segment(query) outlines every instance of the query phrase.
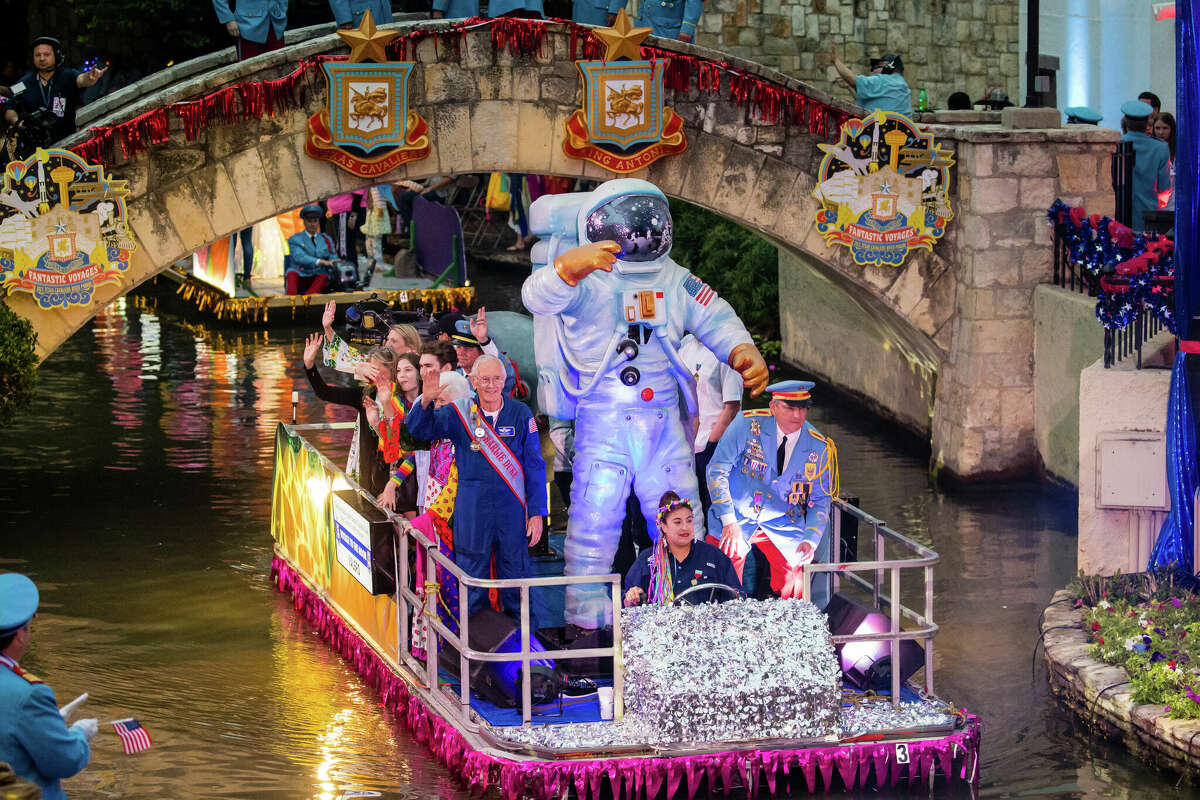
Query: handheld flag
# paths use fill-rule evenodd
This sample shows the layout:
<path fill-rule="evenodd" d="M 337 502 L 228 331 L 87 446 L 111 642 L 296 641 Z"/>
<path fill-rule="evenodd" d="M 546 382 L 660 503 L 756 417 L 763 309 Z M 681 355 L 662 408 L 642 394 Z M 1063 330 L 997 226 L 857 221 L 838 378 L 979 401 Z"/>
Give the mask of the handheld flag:
<path fill-rule="evenodd" d="M 147 731 L 140 724 L 136 719 L 129 718 L 112 722 L 115 733 L 121 738 L 125 754 L 129 755 L 151 747 L 152 743 Z"/>

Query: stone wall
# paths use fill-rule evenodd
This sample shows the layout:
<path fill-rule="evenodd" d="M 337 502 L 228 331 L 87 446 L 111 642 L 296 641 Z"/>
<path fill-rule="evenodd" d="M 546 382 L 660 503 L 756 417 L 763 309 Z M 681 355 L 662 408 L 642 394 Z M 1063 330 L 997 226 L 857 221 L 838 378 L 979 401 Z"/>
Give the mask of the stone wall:
<path fill-rule="evenodd" d="M 847 86 L 834 87 L 837 77 L 829 57 L 830 42 L 838 43 L 842 60 L 857 73 L 868 72 L 869 57 L 897 51 L 903 57 L 906 78 L 913 91 L 914 107 L 918 88 L 926 88 L 932 108 L 945 108 L 949 94 L 965 90 L 973 100 L 981 98 L 989 86 L 1001 86 L 1016 103 L 1019 99 L 1021 61 L 1018 20 L 1020 3 L 1015 0 L 706 0 L 696 43 L 759 62 L 843 96 L 852 96 Z"/>
<path fill-rule="evenodd" d="M 938 247 L 960 272 L 953 342 L 939 372 L 932 433 L 934 466 L 959 476 L 1024 476 L 1036 471 L 1037 455 L 1034 431 L 1034 288 L 1052 281 L 1052 236 L 1045 213 L 1056 197 L 1099 214 L 1112 214 L 1113 196 L 1109 181 L 1109 160 L 1119 133 L 1087 126 L 1042 130 L 1008 130 L 995 126 L 952 128 L 929 126 L 939 141 L 955 142 L 956 234 Z"/>
<path fill-rule="evenodd" d="M 1096 300 L 1084 294 L 1050 285 L 1037 286 L 1034 293 L 1034 385 L 1035 431 L 1039 459 L 1044 472 L 1057 480 L 1077 486 L 1079 479 L 1079 389 L 1081 371 L 1103 356 L 1103 329 L 1095 318 Z"/>

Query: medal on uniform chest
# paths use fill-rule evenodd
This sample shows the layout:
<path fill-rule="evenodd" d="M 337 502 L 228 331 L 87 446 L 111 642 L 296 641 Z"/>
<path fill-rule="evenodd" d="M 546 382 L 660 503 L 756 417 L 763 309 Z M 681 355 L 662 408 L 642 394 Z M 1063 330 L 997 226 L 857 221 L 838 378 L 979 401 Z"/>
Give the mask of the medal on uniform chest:
<path fill-rule="evenodd" d="M 756 515 L 760 513 L 763 505 L 764 493 L 761 491 L 755 491 L 753 495 L 753 504 Z"/>

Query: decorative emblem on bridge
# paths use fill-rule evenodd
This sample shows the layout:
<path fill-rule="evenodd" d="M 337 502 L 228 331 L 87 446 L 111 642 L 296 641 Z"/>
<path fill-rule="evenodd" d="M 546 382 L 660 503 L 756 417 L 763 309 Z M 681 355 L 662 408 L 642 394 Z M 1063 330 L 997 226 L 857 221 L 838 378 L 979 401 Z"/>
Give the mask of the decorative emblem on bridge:
<path fill-rule="evenodd" d="M 662 157 L 686 150 L 682 119 L 663 103 L 663 74 L 667 62 L 640 60 L 639 44 L 650 32 L 651 28 L 632 28 L 623 9 L 612 28 L 599 28 L 593 32 L 607 44 L 605 61 L 576 61 L 583 83 L 584 105 L 570 116 L 565 124 L 564 151 L 568 156 L 592 162 L 614 173 L 623 174 L 642 169 Z"/>
<path fill-rule="evenodd" d="M 353 48 L 349 62 L 329 62 L 322 64 L 328 84 L 328 107 L 309 119 L 305 150 L 310 157 L 329 161 L 358 176 L 370 178 L 384 174 L 407 162 L 425 158 L 431 150 L 427 122 L 408 106 L 407 89 L 414 62 L 387 62 L 385 46 L 397 33 L 378 31 L 368 10 L 358 29 L 337 32 Z M 360 63 L 368 59 L 381 63 Z"/>
<path fill-rule="evenodd" d="M 129 181 L 108 179 L 102 166 L 91 166 L 71 150 L 38 150 L 32 158 L 8 163 L 0 196 L 0 284 L 10 293 L 22 291 L 32 294 L 39 306 L 46 309 L 91 303 L 96 286 L 119 281 L 136 247 L 127 227 L 126 202 Z"/>
<path fill-rule="evenodd" d="M 829 245 L 847 245 L 856 264 L 901 265 L 913 248 L 930 249 L 944 235 L 948 222 L 954 217 L 948 201 L 948 170 L 954 163 L 952 153 L 935 145 L 932 135 L 923 133 L 905 115 L 877 110 L 865 119 L 852 119 L 843 124 L 837 145 L 817 144 L 825 154 L 820 164 L 818 182 L 812 195 L 823 204 L 816 216 L 817 227 Z"/>

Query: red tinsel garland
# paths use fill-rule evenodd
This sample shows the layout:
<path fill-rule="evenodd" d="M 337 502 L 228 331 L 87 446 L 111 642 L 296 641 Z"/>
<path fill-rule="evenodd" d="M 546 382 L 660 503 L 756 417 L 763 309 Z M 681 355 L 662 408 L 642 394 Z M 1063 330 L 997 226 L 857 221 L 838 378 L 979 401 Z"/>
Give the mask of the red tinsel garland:
<path fill-rule="evenodd" d="M 171 104 L 145 113 L 118 125 L 91 128 L 92 136 L 72 149 L 90 164 L 106 164 L 114 138 L 119 141 L 124 159 L 169 139 L 171 111 L 181 119 L 186 141 L 192 141 L 215 121 L 223 124 L 272 115 L 279 110 L 302 107 L 304 100 L 299 89 L 323 61 L 344 60 L 345 56 L 322 55 L 302 59 L 294 72 L 275 80 L 241 82 L 218 90 L 199 99 Z M 642 57 L 667 63 L 663 87 L 682 93 L 694 87 L 707 96 L 721 93 L 722 76 L 726 76 L 730 99 L 769 125 L 784 121 L 805 127 L 814 135 L 829 139 L 851 115 L 799 92 L 754 76 L 722 62 L 669 51 L 650 46 L 642 46 Z M 439 30 L 415 29 L 395 38 L 387 47 L 390 57 L 408 61 L 419 42 L 432 37 L 436 45 L 445 40 L 458 52 L 463 32 L 488 26 L 494 47 L 516 57 L 540 57 L 549 22 L 569 27 L 571 60 L 575 60 L 581 49 L 584 60 L 600 60 L 606 48 L 590 28 L 567 20 L 473 17 Z"/>

